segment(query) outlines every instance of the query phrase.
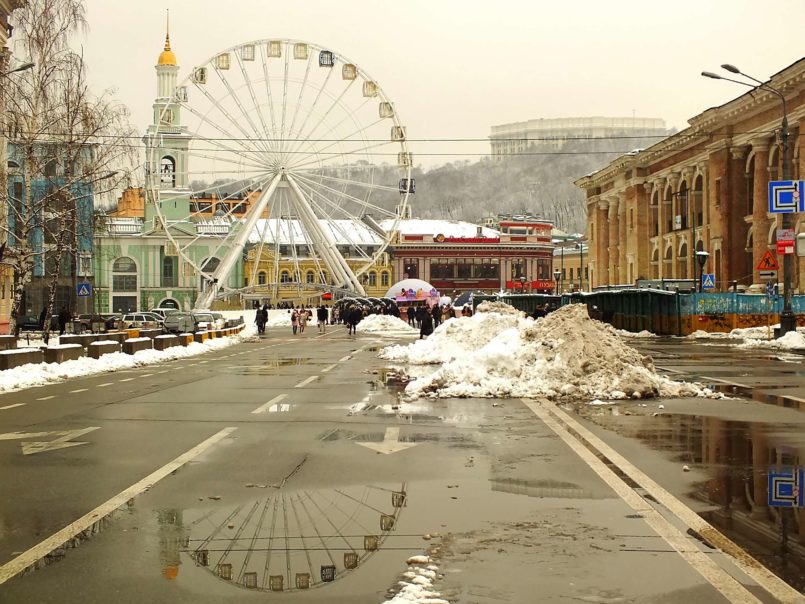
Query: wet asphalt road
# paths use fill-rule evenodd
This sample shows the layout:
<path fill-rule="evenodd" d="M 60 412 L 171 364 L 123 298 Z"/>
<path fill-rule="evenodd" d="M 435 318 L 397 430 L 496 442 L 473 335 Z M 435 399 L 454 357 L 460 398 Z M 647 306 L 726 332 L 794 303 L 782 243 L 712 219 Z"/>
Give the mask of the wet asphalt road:
<path fill-rule="evenodd" d="M 650 521 L 653 514 L 684 535 L 685 523 L 650 498 L 630 506 L 549 426 L 562 412 L 550 412 L 549 425 L 522 401 L 477 399 L 421 401 L 399 407 L 399 385 L 375 352 L 390 339 L 365 333 L 350 337 L 340 328 L 321 338 L 314 330 L 294 339 L 285 329 L 271 329 L 265 338 L 186 360 L 0 395 L 0 437 L 0 566 L 9 564 L 71 523 L 122 493 L 121 503 L 64 549 L 57 549 L 31 571 L 0 584 L 0 602 L 383 602 L 405 569 L 408 556 L 429 551 L 442 576 L 435 587 L 451 602 L 741 602 L 724 594 L 739 593 L 744 601 L 777 601 L 721 553 L 688 536 L 682 545 L 688 557 L 681 556 Z M 800 412 L 766 402 L 678 400 L 646 404 L 628 403 L 596 410 L 567 408 L 573 416 L 697 512 L 711 513 L 718 507 L 692 495 L 694 485 L 709 480 L 707 463 L 682 473 L 679 455 L 645 440 L 641 426 L 672 418 L 745 414 L 745 420 L 791 426 Z M 767 353 L 739 353 L 694 344 L 639 342 L 666 369 L 745 385 L 790 383 L 789 397 L 801 394 L 802 357 L 783 360 Z M 704 561 L 717 569 L 709 582 L 695 567 Z M 335 566 L 336 581 L 321 580 Z M 129 498 L 125 489 L 140 485 Z"/>

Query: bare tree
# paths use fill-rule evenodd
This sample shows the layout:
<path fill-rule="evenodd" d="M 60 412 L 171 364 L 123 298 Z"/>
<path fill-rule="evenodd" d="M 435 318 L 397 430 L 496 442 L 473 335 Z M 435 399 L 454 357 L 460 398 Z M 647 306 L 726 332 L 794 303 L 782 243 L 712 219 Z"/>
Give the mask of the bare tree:
<path fill-rule="evenodd" d="M 80 249 L 91 247 L 92 234 L 91 227 L 93 198 L 118 187 L 127 180 L 134 164 L 135 134 L 128 123 L 128 110 L 114 99 L 111 90 L 95 95 L 88 88 L 84 57 L 70 48 L 71 38 L 86 28 L 84 0 L 30 0 L 15 16 L 15 52 L 19 58 L 35 63 L 35 67 L 12 81 L 6 96 L 9 100 L 6 115 L 11 150 L 8 176 L 11 192 L 0 190 L 0 200 L 8 209 L 8 221 L 3 227 L 8 244 L 6 255 L 13 272 L 13 292 L 10 327 L 13 333 L 19 333 L 18 321 L 25 287 L 34 272 L 42 272 L 49 281 L 44 330 L 47 338 L 58 280 L 65 262 L 74 263 Z"/>

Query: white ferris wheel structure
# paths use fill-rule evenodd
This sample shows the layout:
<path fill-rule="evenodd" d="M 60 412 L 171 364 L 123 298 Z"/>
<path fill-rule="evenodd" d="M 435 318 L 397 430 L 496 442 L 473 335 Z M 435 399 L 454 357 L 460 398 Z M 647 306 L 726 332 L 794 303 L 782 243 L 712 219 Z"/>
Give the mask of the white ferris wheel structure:
<path fill-rule="evenodd" d="M 291 287 L 365 295 L 361 276 L 382 257 L 406 211 L 409 196 L 415 189 L 405 129 L 395 106 L 376 81 L 355 63 L 333 51 L 308 42 L 276 39 L 248 42 L 219 52 L 197 67 L 176 87 L 147 138 L 147 199 L 164 225 L 183 222 L 202 225 L 192 237 L 179 236 L 173 228 L 164 231 L 184 263 L 192 267 L 204 285 L 195 307 L 206 308 L 219 296 Z M 229 274 L 246 253 L 254 260 L 242 286 L 227 285 Z M 190 250 L 201 236 L 214 237 L 213 263 L 200 260 Z M 189 207 L 188 215 L 178 216 L 170 208 Z M 186 125 L 177 127 L 178 115 Z M 215 200 L 214 214 L 208 200 Z"/>

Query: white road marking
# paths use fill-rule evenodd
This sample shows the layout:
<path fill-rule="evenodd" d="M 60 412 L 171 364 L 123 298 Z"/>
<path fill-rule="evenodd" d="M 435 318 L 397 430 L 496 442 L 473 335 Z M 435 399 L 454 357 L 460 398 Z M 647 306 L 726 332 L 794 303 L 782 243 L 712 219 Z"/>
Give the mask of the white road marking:
<path fill-rule="evenodd" d="M 10 561 L 0 568 L 0 585 L 24 571 L 48 554 L 97 522 L 174 471 L 200 455 L 209 448 L 228 436 L 238 428 L 229 427 L 222 430 L 120 493 Z"/>
<path fill-rule="evenodd" d="M 68 392 L 70 393 L 78 393 L 87 391 L 89 389 L 84 388 L 82 389 L 78 389 L 71 391 Z"/>
<path fill-rule="evenodd" d="M 10 433 L 0 434 L 0 441 L 7 440 L 11 440 L 27 438 L 32 438 L 46 436 L 53 432 L 45 431 L 47 432 L 36 432 L 30 433 L 14 432 Z"/>
<path fill-rule="evenodd" d="M 144 374 L 139 377 L 143 378 L 152 376 L 155 374 L 149 373 L 148 374 Z"/>
<path fill-rule="evenodd" d="M 127 378 L 119 380 L 119 382 L 126 382 L 134 380 L 135 378 L 131 377 L 133 378 Z"/>
<path fill-rule="evenodd" d="M 294 388 L 301 388 L 315 380 L 318 379 L 318 375 L 314 375 L 307 378 L 301 382 L 295 385 Z"/>
<path fill-rule="evenodd" d="M 158 375 L 168 373 L 168 371 L 166 370 L 161 371 L 157 372 Z"/>
<path fill-rule="evenodd" d="M 339 358 L 339 362 L 345 362 L 351 359 L 351 355 L 346 355 L 348 356 L 345 356 L 340 359 Z"/>
<path fill-rule="evenodd" d="M 55 395 L 52 395 L 43 397 L 36 399 L 39 401 L 49 400 L 55 398 Z"/>
<path fill-rule="evenodd" d="M 801 602 L 802 595 L 771 572 L 693 511 L 574 419 L 549 401 L 533 401 L 522 399 L 525 405 L 541 419 L 558 435 L 632 507 L 644 516 L 647 522 L 661 536 L 694 568 L 731 602 L 760 602 L 753 595 L 701 550 L 622 480 L 579 440 L 573 437 L 548 411 L 552 413 L 607 459 L 692 530 L 723 553 L 747 575 L 780 602 Z"/>
<path fill-rule="evenodd" d="M 322 373 L 326 373 L 330 371 L 337 366 L 337 364 L 333 364 L 329 366 L 323 369 L 322 368 Z"/>
<path fill-rule="evenodd" d="M 277 403 L 287 398 L 288 394 L 280 394 L 251 412 L 253 414 L 258 414 L 265 413 L 268 408 Z"/>
<path fill-rule="evenodd" d="M 16 403 L 18 404 L 13 404 L 1 407 L 0 406 L 0 410 L 5 410 L 14 408 L 27 405 L 24 403 Z"/>
<path fill-rule="evenodd" d="M 112 385 L 113 383 L 109 382 L 111 383 L 106 383 L 100 384 L 95 387 L 99 388 L 106 387 Z"/>
<path fill-rule="evenodd" d="M 63 434 L 58 438 L 51 441 L 22 442 L 21 445 L 23 455 L 28 455 L 87 444 L 89 442 L 83 442 L 74 441 L 72 440 L 95 430 L 100 429 L 100 427 L 89 427 L 82 429 L 69 431 L 56 434 Z"/>
<path fill-rule="evenodd" d="M 411 442 L 399 442 L 399 437 L 400 427 L 387 427 L 385 433 L 383 442 L 379 443 L 369 442 L 356 442 L 356 444 L 386 455 L 407 449 L 415 446 L 419 443 Z"/>

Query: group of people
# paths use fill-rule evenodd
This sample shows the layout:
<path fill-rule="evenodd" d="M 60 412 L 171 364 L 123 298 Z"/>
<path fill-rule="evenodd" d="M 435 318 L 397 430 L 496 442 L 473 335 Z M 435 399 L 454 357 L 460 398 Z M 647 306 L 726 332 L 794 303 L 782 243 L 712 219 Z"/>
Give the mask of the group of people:
<path fill-rule="evenodd" d="M 309 305 L 307 307 L 303 306 L 290 306 L 288 307 L 292 330 L 293 335 L 303 334 L 309 322 L 311 322 L 314 312 L 313 307 Z M 258 334 L 265 334 L 265 329 L 268 322 L 268 311 L 272 306 L 268 304 L 264 304 L 261 308 L 259 305 L 256 309 L 256 314 L 254 322 L 257 326 Z M 326 327 L 330 320 L 330 309 L 326 304 L 321 304 L 315 310 L 319 333 L 326 333 Z"/>
<path fill-rule="evenodd" d="M 420 329 L 420 340 L 431 334 L 442 323 L 457 316 L 457 310 L 450 304 L 442 305 L 437 305 L 430 307 L 425 305 L 415 306 L 409 306 L 406 311 L 405 315 L 410 326 L 415 327 Z M 473 311 L 469 305 L 464 305 L 460 311 L 460 316 L 472 317 Z"/>

